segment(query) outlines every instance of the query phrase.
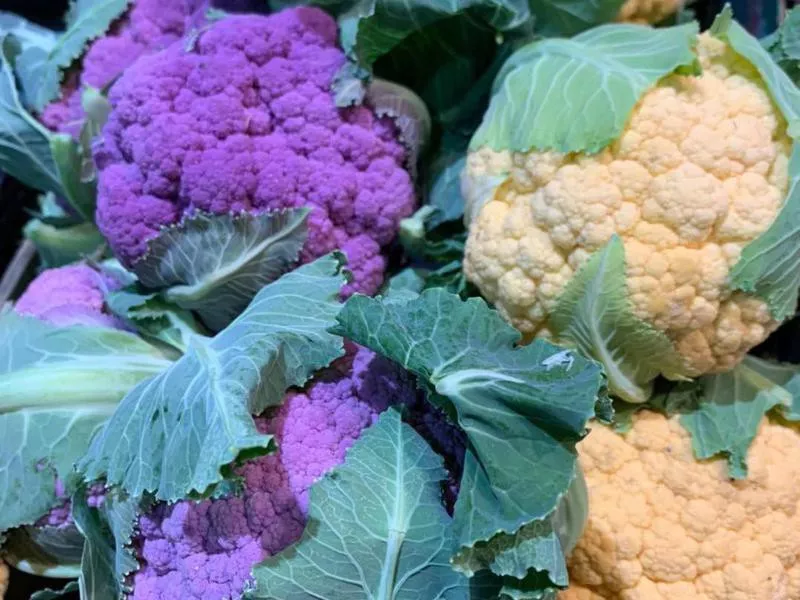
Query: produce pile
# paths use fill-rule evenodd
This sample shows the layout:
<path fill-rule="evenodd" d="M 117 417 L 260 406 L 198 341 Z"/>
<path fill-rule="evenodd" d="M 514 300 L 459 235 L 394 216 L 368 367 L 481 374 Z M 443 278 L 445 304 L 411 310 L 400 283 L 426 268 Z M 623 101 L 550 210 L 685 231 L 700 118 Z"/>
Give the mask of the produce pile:
<path fill-rule="evenodd" d="M 708 27 L 697 22 L 690 4 L 668 0 L 586 0 L 342 1 L 73 0 L 61 32 L 0 12 L 0 169 L 38 194 L 38 207 L 23 232 L 36 257 L 0 306 L 0 596 L 22 571 L 44 582 L 32 599 L 231 600 L 797 600 L 800 596 L 800 343 L 800 145 L 800 8 L 765 40 L 750 36 L 727 6 Z"/>

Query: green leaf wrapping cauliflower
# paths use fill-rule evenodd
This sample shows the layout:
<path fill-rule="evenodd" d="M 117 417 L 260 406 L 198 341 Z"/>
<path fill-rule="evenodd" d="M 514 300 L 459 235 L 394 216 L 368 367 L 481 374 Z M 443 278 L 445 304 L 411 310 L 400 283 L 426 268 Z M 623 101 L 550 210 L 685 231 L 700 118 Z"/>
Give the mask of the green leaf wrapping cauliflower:
<path fill-rule="evenodd" d="M 800 278 L 800 190 L 795 191 L 800 155 L 792 159 L 800 93 L 760 46 L 724 11 L 709 32 L 698 35 L 696 23 L 662 29 L 623 24 L 601 26 L 568 40 L 547 40 L 526 46 L 511 57 L 498 75 L 489 109 L 473 138 L 462 178 L 469 232 L 464 261 L 465 275 L 525 337 L 552 336 L 577 346 L 604 363 L 613 392 L 629 401 L 642 402 L 649 396 L 649 383 L 659 374 L 678 379 L 729 370 L 795 309 Z"/>

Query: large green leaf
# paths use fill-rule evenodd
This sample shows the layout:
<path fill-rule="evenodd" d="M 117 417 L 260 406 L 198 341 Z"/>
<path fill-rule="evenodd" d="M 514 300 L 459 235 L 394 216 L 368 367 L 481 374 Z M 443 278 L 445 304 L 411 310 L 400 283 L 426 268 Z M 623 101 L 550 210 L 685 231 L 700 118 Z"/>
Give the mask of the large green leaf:
<path fill-rule="evenodd" d="M 159 350 L 130 333 L 109 328 L 77 326 L 69 327 L 57 327 L 31 317 L 23 317 L 7 309 L 0 316 L 0 373 L 4 381 L 0 389 L 0 413 L 6 414 L 16 410 L 32 407 L 40 408 L 61 407 L 66 404 L 87 405 L 118 401 L 137 383 L 166 369 L 172 364 Z"/>
<path fill-rule="evenodd" d="M 629 402 L 644 403 L 650 396 L 653 379 L 662 374 L 672 379 L 684 378 L 684 369 L 681 359 L 665 334 L 634 316 L 628 295 L 625 266 L 624 246 L 619 237 L 614 236 L 604 248 L 596 252 L 569 282 L 551 315 L 549 322 L 557 338 L 575 345 L 585 354 L 599 361 L 604 367 L 611 392 Z"/>
<path fill-rule="evenodd" d="M 30 317 L 21 317 L 10 310 L 0 315 L 0 462 L 0 532 L 19 525 L 33 523 L 59 502 L 55 490 L 55 477 L 61 478 L 69 492 L 74 485 L 73 465 L 85 452 L 93 435 L 113 412 L 117 403 L 136 383 L 166 369 L 170 363 L 161 353 L 132 334 L 112 329 L 79 326 L 59 328 Z"/>
<path fill-rule="evenodd" d="M 52 46 L 42 45 L 29 45 L 19 57 L 16 67 L 27 105 L 38 113 L 50 102 L 56 99 L 60 94 L 61 71 L 69 66 L 82 55 L 87 44 L 107 31 L 112 22 L 126 10 L 132 0 L 72 0 L 66 19 L 66 29 Z"/>
<path fill-rule="evenodd" d="M 707 459 L 724 455 L 728 461 L 730 477 L 743 480 L 747 475 L 747 452 L 755 437 L 765 414 L 777 406 L 787 418 L 798 418 L 797 407 L 800 403 L 797 386 L 800 381 L 800 367 L 793 365 L 780 365 L 749 356 L 743 362 L 730 372 L 704 377 L 698 381 L 696 389 L 678 393 L 694 393 L 694 401 L 677 402 L 681 414 L 680 422 L 691 434 L 694 453 L 698 459 Z"/>
<path fill-rule="evenodd" d="M 244 455 L 251 456 L 273 450 L 271 436 L 259 433 L 252 416 L 280 403 L 287 388 L 303 384 L 312 374 L 342 354 L 342 340 L 326 331 L 333 325 L 340 306 L 336 299 L 344 280 L 340 272 L 340 257 L 329 255 L 301 267 L 263 288 L 239 317 L 212 339 L 196 336 L 190 339 L 188 352 L 165 372 L 139 385 L 128 394 L 79 465 L 89 481 L 105 477 L 109 485 L 118 485 L 137 498 L 147 492 L 155 492 L 158 499 L 173 501 L 187 497 L 193 492 L 206 493 L 223 479 L 222 469 Z"/>
<path fill-rule="evenodd" d="M 307 238 L 306 218 L 310 210 L 302 208 L 253 214 L 245 212 L 235 214 L 213 215 L 199 213 L 188 218 L 176 226 L 164 229 L 158 236 L 149 242 L 147 254 L 133 265 L 133 269 L 144 287 L 162 291 L 165 299 L 183 308 L 196 311 L 205 324 L 214 331 L 224 328 L 244 309 L 260 289 L 287 271 L 296 261 Z"/>
<path fill-rule="evenodd" d="M 139 565 L 132 551 L 131 543 L 141 506 L 141 502 L 132 497 L 126 496 L 118 490 L 107 490 L 103 504 L 99 508 L 90 507 L 86 499 L 86 488 L 79 488 L 72 496 L 72 517 L 85 539 L 81 563 L 81 572 L 78 580 L 81 599 L 121 600 L 131 590 L 125 583 L 126 577 L 137 569 Z"/>
<path fill-rule="evenodd" d="M 255 587 L 246 597 L 268 600 L 312 600 L 316 598 L 420 600 L 467 600 L 468 579 L 451 568 L 448 561 L 456 545 L 452 521 L 441 501 L 441 483 L 447 476 L 441 459 L 411 427 L 402 423 L 398 412 L 391 408 L 381 416 L 377 423 L 368 429 L 349 451 L 344 463 L 311 487 L 309 521 L 301 541 L 254 568 Z"/>
<path fill-rule="evenodd" d="M 514 537 L 525 527 L 551 517 L 574 479 L 576 463 L 575 443 L 583 436 L 587 421 L 594 416 L 596 406 L 605 419 L 610 417 L 600 365 L 542 340 L 519 348 L 520 334 L 480 299 L 463 300 L 440 289 L 430 289 L 413 299 L 400 298 L 387 302 L 360 296 L 350 298 L 339 316 L 337 332 L 392 359 L 417 375 L 428 388 L 433 400 L 455 415 L 469 442 L 454 523 L 461 550 L 455 558 L 456 566 L 470 574 L 482 567 L 503 570 L 495 561 L 496 553 L 484 551 L 487 545 L 506 550 L 508 536 Z M 534 561 L 521 567 L 533 571 L 551 570 L 554 577 L 563 571 L 563 553 L 556 567 L 550 557 L 540 560 L 532 552 L 524 555 Z M 584 523 L 573 523 L 579 530 Z"/>
<path fill-rule="evenodd" d="M 568 152 L 597 152 L 618 139 L 640 97 L 662 78 L 674 72 L 695 73 L 700 68 L 694 50 L 698 28 L 696 23 L 660 29 L 624 24 L 602 25 L 570 39 L 550 39 L 534 42 L 518 50 L 506 63 L 496 79 L 493 97 L 481 125 L 471 140 L 471 149 L 487 146 L 497 150 L 528 151 L 532 149 Z"/>
<path fill-rule="evenodd" d="M 18 42 L 12 36 L 0 33 L 0 169 L 32 188 L 62 194 L 62 190 L 59 172 L 51 151 L 51 134 L 26 111 L 17 92 L 14 74 L 12 68 L 19 55 L 20 49 Z"/>

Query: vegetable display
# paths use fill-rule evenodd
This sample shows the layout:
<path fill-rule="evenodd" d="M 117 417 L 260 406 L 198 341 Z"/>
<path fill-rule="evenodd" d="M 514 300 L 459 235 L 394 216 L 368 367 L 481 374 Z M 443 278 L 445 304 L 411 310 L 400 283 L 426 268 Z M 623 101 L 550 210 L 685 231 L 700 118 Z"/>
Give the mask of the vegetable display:
<path fill-rule="evenodd" d="M 800 280 L 798 62 L 797 9 L 766 39 L 753 38 L 726 7 L 713 20 L 694 21 L 702 2 L 626 0 L 305 1 L 73 0 L 58 32 L 0 11 L 0 169 L 30 188 L 25 240 L 0 284 L 0 578 L 12 597 L 122 600 L 796 600 L 800 592 L 800 367 L 796 350 Z"/>

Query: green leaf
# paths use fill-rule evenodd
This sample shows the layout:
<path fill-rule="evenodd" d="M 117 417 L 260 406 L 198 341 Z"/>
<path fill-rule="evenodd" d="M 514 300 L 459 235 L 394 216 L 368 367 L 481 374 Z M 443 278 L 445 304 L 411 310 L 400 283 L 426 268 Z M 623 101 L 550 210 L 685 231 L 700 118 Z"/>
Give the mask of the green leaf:
<path fill-rule="evenodd" d="M 452 522 L 441 501 L 441 483 L 447 476 L 441 459 L 411 427 L 402 423 L 398 412 L 391 409 L 381 415 L 377 423 L 368 429 L 348 452 L 345 462 L 311 487 L 309 521 L 301 541 L 254 568 L 255 589 L 246 597 L 268 600 L 307 600 L 325 598 L 418 600 L 422 599 L 465 600 L 468 580 L 451 569 L 448 560 L 455 546 Z"/>
<path fill-rule="evenodd" d="M 82 90 L 81 103 L 84 113 L 79 132 L 78 139 L 80 147 L 79 154 L 81 165 L 79 179 L 81 183 L 92 182 L 96 180 L 96 167 L 92 154 L 92 141 L 99 136 L 111 112 L 111 105 L 103 91 L 87 86 Z M 94 209 L 94 198 L 92 198 L 92 212 Z"/>
<path fill-rule="evenodd" d="M 0 35 L 11 33 L 19 43 L 23 51 L 29 47 L 37 47 L 42 48 L 48 51 L 54 47 L 57 41 L 58 36 L 57 32 L 34 23 L 14 13 L 2 11 L 0 11 Z"/>
<path fill-rule="evenodd" d="M 106 302 L 112 312 L 122 318 L 134 324 L 140 334 L 147 338 L 153 338 L 165 343 L 183 353 L 187 351 L 190 340 L 196 335 L 203 335 L 200 327 L 190 312 L 179 308 L 167 302 L 157 294 L 142 294 L 129 287 L 109 293 L 106 298 Z"/>
<path fill-rule="evenodd" d="M 430 193 L 429 206 L 433 207 L 435 211 L 428 221 L 428 227 L 432 229 L 446 222 L 462 220 L 464 213 L 464 200 L 461 190 L 460 177 L 466 163 L 466 158 L 464 154 L 450 155 L 446 163 L 440 165 L 433 178 L 433 183 Z"/>
<path fill-rule="evenodd" d="M 341 45 L 347 54 L 356 58 L 361 65 L 369 67 L 379 58 L 388 53 L 410 35 L 440 20 L 470 11 L 473 18 L 478 18 L 497 30 L 510 30 L 526 22 L 531 17 L 526 2 L 518 0 L 355 0 L 341 4 L 344 9 L 339 16 Z"/>
<path fill-rule="evenodd" d="M 498 46 L 498 32 L 472 11 L 465 11 L 445 17 L 411 32 L 373 65 L 373 72 L 378 76 L 401 84 L 415 91 L 423 99 L 435 121 L 442 124 L 446 129 L 466 128 L 470 134 L 480 120 L 486 105 L 492 81 L 504 58 L 508 56 L 511 44 L 507 42 Z M 411 64 L 415 65 L 413 69 L 407 67 Z"/>
<path fill-rule="evenodd" d="M 48 224 L 38 219 L 33 219 L 26 224 L 23 230 L 24 236 L 32 241 L 37 248 L 43 267 L 48 268 L 63 266 L 75 262 L 92 254 L 104 243 L 104 239 L 92 221 L 64 227 L 59 227 Z"/>
<path fill-rule="evenodd" d="M 784 116 L 788 124 L 788 132 L 795 140 L 800 134 L 800 91 L 781 68 L 772 59 L 756 38 L 751 35 L 738 23 L 733 18 L 733 12 L 729 4 L 722 11 L 715 20 L 710 29 L 711 34 L 729 44 L 736 52 L 742 56 L 755 67 L 763 79 L 772 97 Z"/>
<path fill-rule="evenodd" d="M 69 492 L 74 486 L 73 464 L 87 451 L 90 439 L 115 409 L 117 401 L 138 382 L 167 368 L 170 363 L 154 348 L 129 333 L 110 329 L 80 326 L 59 328 L 30 317 L 22 317 L 10 310 L 0 315 L 0 415 L 0 531 L 34 522 L 59 502 L 55 492 L 55 477 L 61 478 Z"/>
<path fill-rule="evenodd" d="M 129 332 L 108 328 L 81 326 L 57 327 L 31 317 L 23 317 L 7 309 L 0 316 L 0 372 L 4 385 L 0 387 L 0 412 L 5 414 L 28 407 L 43 408 L 110 403 L 118 401 L 137 383 L 163 371 L 172 364 L 161 352 Z"/>
<path fill-rule="evenodd" d="M 534 19 L 534 26 L 537 32 L 545 37 L 560 36 L 571 36 L 599 24 L 614 21 L 625 0 L 528 0 Z"/>
<path fill-rule="evenodd" d="M 309 212 L 308 208 L 300 208 L 254 214 L 244 212 L 236 214 L 212 215 L 199 213 L 186 219 L 176 226 L 164 229 L 158 236 L 149 242 L 147 254 L 133 265 L 133 269 L 144 287 L 163 291 L 164 299 L 185 309 L 196 311 L 204 323 L 212 330 L 218 331 L 233 321 L 263 286 L 275 280 L 295 263 L 307 238 L 306 218 Z"/>
<path fill-rule="evenodd" d="M 80 565 L 83 546 L 83 535 L 72 525 L 63 527 L 38 527 L 26 526 L 10 531 L 3 546 L 3 560 L 18 570 L 34 575 L 55 578 L 78 578 L 80 571 Z"/>
<path fill-rule="evenodd" d="M 64 195 L 75 212 L 82 217 L 85 221 L 92 222 L 94 217 L 96 194 L 96 181 L 93 177 L 87 180 L 82 179 L 88 161 L 93 164 L 88 146 L 86 151 L 67 134 L 59 133 L 51 136 L 50 141 L 52 155 L 57 167 Z"/>
<path fill-rule="evenodd" d="M 666 335 L 635 316 L 630 303 L 625 276 L 625 251 L 622 241 L 615 234 L 602 250 L 597 251 L 570 281 L 561 295 L 549 321 L 556 338 L 573 344 L 582 352 L 600 362 L 604 367 L 611 392 L 629 402 L 642 403 L 650 397 L 652 380 L 661 373 L 671 379 L 683 379 L 685 374 L 683 364 L 672 343 Z"/>
<path fill-rule="evenodd" d="M 724 373 L 700 378 L 697 384 L 693 403 L 674 407 L 673 411 L 681 412 L 680 422 L 691 434 L 694 453 L 698 459 L 707 459 L 724 455 L 728 461 L 730 477 L 743 480 L 747 474 L 747 452 L 766 413 L 776 407 L 789 416 L 797 416 L 795 412 L 798 401 L 795 387 L 800 379 L 800 366 L 775 364 L 749 355 L 734 370 Z M 794 388 L 795 394 L 783 387 L 788 384 Z"/>
<path fill-rule="evenodd" d="M 744 248 L 730 275 L 730 285 L 732 289 L 752 293 L 767 302 L 773 317 L 781 321 L 794 314 L 798 303 L 798 288 L 800 288 L 800 143 L 794 142 L 789 165 L 790 185 L 783 207 L 768 229 Z"/>
<path fill-rule="evenodd" d="M 370 75 L 369 71 L 365 70 L 354 63 L 348 61 L 340 69 L 335 76 L 331 85 L 331 88 L 334 93 L 334 100 L 337 107 L 344 108 L 362 104 L 366 93 L 366 83 Z"/>
<path fill-rule="evenodd" d="M 572 551 L 584 529 L 589 513 L 588 491 L 582 471 L 578 468 L 570 486 L 549 518 L 542 521 L 535 521 L 522 527 L 513 535 L 499 536 L 489 543 L 477 545 L 464 555 L 465 561 L 461 566 L 463 570 L 473 573 L 488 565 L 493 573 L 503 577 L 507 584 L 522 588 L 531 587 L 531 591 L 539 592 L 552 586 L 566 587 L 568 579 L 564 557 Z M 525 580 L 533 573 L 529 573 L 531 565 L 536 565 L 536 586 L 528 586 Z"/>
<path fill-rule="evenodd" d="M 26 524 L 32 524 L 59 503 L 55 488 L 56 475 L 65 482 L 68 489 L 74 486 L 73 465 L 86 451 L 91 438 L 113 412 L 115 405 L 111 403 L 85 406 L 77 405 L 46 409 L 28 408 L 0 414 L 0 482 L 3 486 L 0 495 L 0 531 Z"/>
<path fill-rule="evenodd" d="M 62 194 L 60 175 L 51 151 L 51 134 L 24 109 L 17 92 L 15 78 L 12 68 L 20 52 L 19 44 L 12 36 L 0 34 L 0 169 L 32 188 Z"/>
<path fill-rule="evenodd" d="M 86 488 L 81 488 L 72 495 L 72 517 L 85 539 L 79 580 L 80 598 L 96 599 L 121 600 L 126 593 L 130 591 L 124 583 L 126 577 L 137 570 L 139 566 L 131 548 L 131 543 L 141 506 L 136 499 L 122 494 L 117 490 L 106 490 L 105 500 L 100 508 L 89 507 L 86 497 Z"/>
<path fill-rule="evenodd" d="M 731 288 L 753 293 L 767 302 L 774 317 L 780 321 L 793 314 L 797 306 L 800 283 L 800 148 L 796 141 L 793 145 L 789 168 L 791 178 L 789 192 L 781 210 L 766 232 L 746 246 L 731 272 Z M 726 41 L 758 70 L 771 94 L 787 121 L 789 135 L 796 139 L 800 131 L 800 91 L 757 41 L 733 19 L 729 6 L 717 18 L 711 30 L 714 35 Z M 796 49 L 790 41 L 789 49 L 794 53 Z M 800 14 L 792 20 L 800 21 Z"/>
<path fill-rule="evenodd" d="M 700 67 L 694 50 L 698 28 L 696 23 L 661 29 L 625 24 L 602 25 L 570 39 L 551 39 L 534 42 L 518 50 L 506 63 L 495 81 L 494 93 L 488 110 L 470 145 L 473 150 L 487 145 L 496 150 L 528 151 L 532 149 L 566 152 L 598 152 L 618 139 L 639 99 L 662 78 L 674 72 L 696 73 Z"/>
<path fill-rule="evenodd" d="M 344 280 L 340 272 L 340 257 L 329 255 L 302 266 L 263 288 L 239 317 L 212 339 L 196 336 L 191 339 L 187 353 L 168 370 L 136 387 L 125 397 L 120 406 L 79 464 L 88 481 L 105 478 L 109 485 L 118 485 L 136 498 L 147 492 L 155 492 L 158 499 L 172 501 L 185 498 L 193 492 L 208 493 L 223 479 L 222 469 L 245 453 L 249 456 L 270 452 L 275 448 L 270 436 L 258 432 L 252 416 L 280 403 L 287 388 L 302 385 L 315 372 L 342 354 L 342 340 L 326 331 L 333 325 L 340 306 L 336 300 Z"/>
<path fill-rule="evenodd" d="M 776 31 L 762 39 L 760 43 L 773 59 L 786 73 L 796 85 L 800 79 L 800 32 L 800 7 L 795 7 L 787 12 L 785 18 Z"/>
<path fill-rule="evenodd" d="M 67 27 L 52 47 L 30 46 L 20 55 L 16 67 L 27 105 L 38 113 L 49 103 L 60 96 L 61 71 L 69 66 L 82 55 L 87 44 L 105 33 L 113 21 L 120 17 L 132 0 L 72 0 L 66 17 Z"/>
<path fill-rule="evenodd" d="M 74 215 L 69 214 L 59 202 L 55 194 L 51 192 L 38 195 L 37 201 L 39 207 L 38 211 L 31 211 L 31 214 L 44 223 L 59 228 L 78 224 L 82 221 Z"/>
<path fill-rule="evenodd" d="M 70 581 L 60 590 L 45 589 L 35 592 L 31 595 L 30 600 L 57 600 L 66 597 L 71 597 L 70 595 L 79 591 L 79 585 L 77 581 Z"/>
<path fill-rule="evenodd" d="M 380 294 L 390 301 L 398 299 L 410 299 L 417 296 L 423 290 L 425 282 L 424 272 L 409 267 L 390 278 Z"/>
<path fill-rule="evenodd" d="M 587 421 L 594 416 L 596 406 L 604 416 L 608 409 L 603 376 L 598 365 L 541 339 L 519 348 L 520 334 L 479 298 L 463 301 L 441 289 L 431 289 L 410 300 L 386 302 L 361 296 L 349 298 L 338 318 L 339 324 L 335 331 L 392 359 L 419 377 L 435 402 L 454 415 L 470 440 L 456 508 L 454 525 L 461 549 L 454 564 L 468 573 L 476 570 L 474 553 L 487 544 L 501 543 L 506 536 L 515 536 L 524 526 L 550 518 L 575 477 L 576 458 L 575 443 L 583 436 Z M 552 562 L 522 565 L 528 569 L 543 570 Z M 493 567 L 492 554 L 482 557 L 483 567 Z M 533 479 L 530 473 L 547 473 Z"/>

